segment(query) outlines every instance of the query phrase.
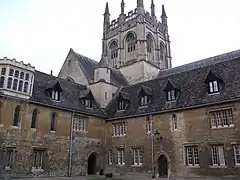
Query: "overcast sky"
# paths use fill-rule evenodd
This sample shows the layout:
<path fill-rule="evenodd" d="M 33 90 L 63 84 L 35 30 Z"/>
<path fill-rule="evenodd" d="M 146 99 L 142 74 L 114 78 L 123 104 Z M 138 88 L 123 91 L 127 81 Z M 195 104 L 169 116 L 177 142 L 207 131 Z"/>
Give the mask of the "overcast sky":
<path fill-rule="evenodd" d="M 102 23 L 106 0 L 8 0 L 0 0 L 0 57 L 16 58 L 17 61 L 23 61 L 26 63 L 31 63 L 38 70 L 48 73 L 53 69 L 53 74 L 57 76 L 70 48 L 72 48 L 77 52 L 93 59 L 99 62 L 101 55 Z M 173 66 L 176 66 L 230 51 L 240 49 L 240 0 L 155 0 L 156 12 L 157 17 L 160 18 L 161 12 L 161 6 L 164 2 L 168 20 L 169 30 L 173 62 Z M 111 16 L 111 20 L 117 18 L 120 13 L 120 4 L 121 0 L 108 0 Z M 125 12 L 135 9 L 137 0 L 125 0 Z M 144 0 L 145 9 L 150 12 L 150 6 L 151 0 Z"/>

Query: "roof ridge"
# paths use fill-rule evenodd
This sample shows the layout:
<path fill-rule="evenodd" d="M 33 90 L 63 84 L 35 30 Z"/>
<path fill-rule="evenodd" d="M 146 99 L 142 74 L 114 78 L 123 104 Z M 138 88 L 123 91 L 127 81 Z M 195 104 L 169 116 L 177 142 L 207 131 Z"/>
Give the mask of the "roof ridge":
<path fill-rule="evenodd" d="M 226 61 L 235 59 L 239 57 L 240 57 L 240 49 L 236 50 L 225 53 L 220 54 L 206 58 L 192 62 L 178 66 L 177 66 L 173 68 L 162 70 L 159 72 L 158 77 L 163 77 L 174 74 L 187 71 L 214 64 L 220 63 Z"/>
<path fill-rule="evenodd" d="M 71 48 L 69 49 L 73 51 L 71 52 L 74 52 L 76 55 L 86 58 L 91 61 L 97 64 L 99 63 L 95 60 L 86 56 L 82 54 L 78 53 Z"/>

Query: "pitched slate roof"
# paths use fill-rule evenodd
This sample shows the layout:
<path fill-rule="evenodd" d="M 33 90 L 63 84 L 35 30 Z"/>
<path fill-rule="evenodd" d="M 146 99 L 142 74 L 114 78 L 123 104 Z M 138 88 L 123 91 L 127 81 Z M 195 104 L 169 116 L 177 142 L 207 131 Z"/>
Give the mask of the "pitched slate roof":
<path fill-rule="evenodd" d="M 177 110 L 181 108 L 193 108 L 199 106 L 207 105 L 213 103 L 219 103 L 225 101 L 240 100 L 240 50 L 211 58 L 208 58 L 208 60 L 203 60 L 205 65 L 198 66 L 192 65 L 193 63 L 178 67 L 167 70 L 161 74 L 160 74 L 158 78 L 153 80 L 137 84 L 131 86 L 123 87 L 122 90 L 130 95 L 130 99 L 131 103 L 127 106 L 126 110 L 121 112 L 117 112 L 117 104 L 116 99 L 112 100 L 111 104 L 106 111 L 108 115 L 109 119 L 131 117 L 138 116 L 146 114 L 155 113 L 159 113 L 169 111 L 173 111 Z M 208 89 L 207 85 L 204 81 L 210 71 L 212 71 L 215 75 L 223 80 L 223 83 L 220 89 L 220 93 L 213 95 L 208 95 Z M 152 92 L 153 96 L 148 106 L 143 108 L 141 106 L 139 109 L 139 103 L 138 98 L 136 92 L 140 89 L 142 85 L 152 88 Z M 163 91 L 168 81 L 169 80 L 180 86 L 181 91 L 176 101 L 172 102 L 166 102 L 166 93 Z"/>
<path fill-rule="evenodd" d="M 94 60 L 82 55 L 77 53 L 72 49 L 69 50 L 74 54 L 78 61 L 79 65 L 82 69 L 83 72 L 85 76 L 88 80 L 89 82 L 93 80 L 94 78 L 94 71 L 97 67 L 98 66 L 98 62 Z"/>
<path fill-rule="evenodd" d="M 34 103 L 40 103 L 47 106 L 52 106 L 58 108 L 62 108 L 70 110 L 73 110 L 80 113 L 104 117 L 105 115 L 99 106 L 94 100 L 93 104 L 93 108 L 91 109 L 85 108 L 85 106 L 81 103 L 80 99 L 80 95 L 88 91 L 86 87 L 67 80 L 55 77 L 38 71 L 36 71 L 35 74 L 35 79 L 33 88 L 33 92 L 32 96 L 30 100 Z M 54 86 L 58 81 L 62 89 L 62 91 L 60 97 L 60 102 L 55 101 L 51 99 L 49 93 L 45 90 L 47 89 Z"/>

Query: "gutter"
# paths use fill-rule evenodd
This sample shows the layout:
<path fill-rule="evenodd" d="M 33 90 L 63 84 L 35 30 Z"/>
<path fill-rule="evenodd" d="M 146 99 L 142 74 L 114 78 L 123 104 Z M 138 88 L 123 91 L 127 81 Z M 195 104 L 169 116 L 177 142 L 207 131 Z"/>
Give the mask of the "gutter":
<path fill-rule="evenodd" d="M 108 121 L 117 120 L 131 118 L 146 116 L 153 115 L 163 114 L 166 113 L 179 111 L 192 109 L 199 108 L 207 106 L 222 104 L 224 104 L 234 102 L 240 101 L 240 98 L 236 98 L 238 99 L 230 100 L 223 101 L 212 103 L 199 105 L 187 107 L 173 109 L 169 110 L 165 110 L 161 111 L 161 110 L 153 112 L 144 113 L 135 115 L 131 115 L 120 117 L 115 117 L 107 119 L 105 120 Z"/>

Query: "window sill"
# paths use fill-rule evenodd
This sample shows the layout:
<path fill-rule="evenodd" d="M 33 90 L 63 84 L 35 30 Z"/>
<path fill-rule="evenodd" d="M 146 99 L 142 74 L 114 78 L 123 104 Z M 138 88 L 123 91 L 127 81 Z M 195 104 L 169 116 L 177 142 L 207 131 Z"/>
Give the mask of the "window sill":
<path fill-rule="evenodd" d="M 14 125 L 10 126 L 13 128 L 11 129 L 20 129 L 20 127 L 18 126 L 12 126 Z"/>
<path fill-rule="evenodd" d="M 118 114 L 120 112 L 124 112 L 126 110 L 124 109 L 120 109 L 122 110 L 117 110 Z"/>
<path fill-rule="evenodd" d="M 200 168 L 200 166 L 198 165 L 193 166 L 189 165 L 185 166 L 188 168 Z"/>
<path fill-rule="evenodd" d="M 234 128 L 235 127 L 233 123 L 232 125 L 226 126 L 220 126 L 218 127 L 214 126 L 210 128 L 212 129 L 221 129 Z"/>
<path fill-rule="evenodd" d="M 125 134 L 126 135 L 115 136 L 111 136 L 114 138 L 118 138 L 125 137 L 127 135 Z"/>
<path fill-rule="evenodd" d="M 55 131 L 51 131 L 49 132 L 55 134 L 57 132 Z"/>
<path fill-rule="evenodd" d="M 145 105 L 141 106 L 140 104 L 139 109 L 143 109 L 148 107 L 148 105 Z"/>
<path fill-rule="evenodd" d="M 142 164 L 133 164 L 132 167 L 142 167 L 144 165 Z"/>
<path fill-rule="evenodd" d="M 225 165 L 212 165 L 214 166 L 210 166 L 210 168 L 227 168 L 227 166 Z"/>
<path fill-rule="evenodd" d="M 121 164 L 117 164 L 117 166 L 121 166 L 119 167 L 125 166 L 125 163 Z"/>
<path fill-rule="evenodd" d="M 220 93 L 220 91 L 216 92 L 210 92 L 207 94 L 211 96 L 212 95 L 219 95 Z"/>
<path fill-rule="evenodd" d="M 45 171 L 41 168 L 32 168 L 32 170 L 30 171 L 35 172 L 43 172 Z"/>

